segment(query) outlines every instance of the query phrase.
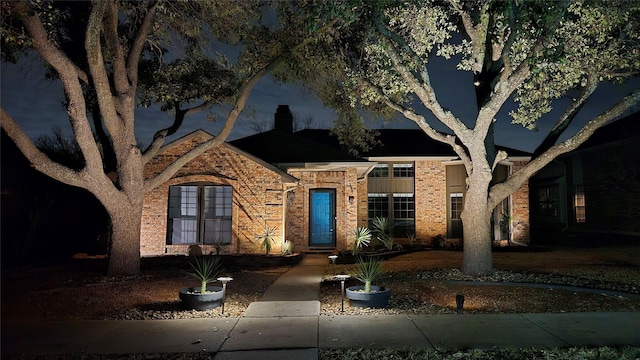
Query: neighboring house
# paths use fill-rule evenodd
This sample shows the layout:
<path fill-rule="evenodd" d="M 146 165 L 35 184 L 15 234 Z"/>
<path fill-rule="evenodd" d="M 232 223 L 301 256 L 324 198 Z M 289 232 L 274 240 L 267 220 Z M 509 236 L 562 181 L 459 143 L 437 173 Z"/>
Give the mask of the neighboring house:
<path fill-rule="evenodd" d="M 146 196 L 143 213 L 141 239 L 141 254 L 145 256 L 167 253 L 187 253 L 191 245 L 200 245 L 205 253 L 215 250 L 215 243 L 224 244 L 223 253 L 263 253 L 257 238 L 268 229 L 274 229 L 277 241 L 274 251 L 279 251 L 282 240 L 294 242 L 297 251 L 341 250 L 353 247 L 353 231 L 376 217 L 388 217 L 394 221 L 396 238 L 412 236 L 427 243 L 438 234 L 448 238 L 460 238 L 462 234 L 460 215 L 465 194 L 465 169 L 450 147 L 432 140 L 420 130 L 380 129 L 378 139 L 381 145 L 358 158 L 341 151 L 336 139 L 326 130 L 310 129 L 293 132 L 293 117 L 287 105 L 281 105 L 275 113 L 275 129 L 230 142 L 208 151 L 188 164 L 169 181 Z M 495 210 L 494 239 L 529 243 L 528 188 L 526 184 Z M 161 171 L 176 157 L 213 136 L 203 131 L 197 131 L 165 146 L 145 168 L 146 177 Z M 511 156 L 498 167 L 495 177 L 499 180 L 528 161 L 529 154 L 508 148 Z"/>
<path fill-rule="evenodd" d="M 530 179 L 531 197 L 531 230 L 532 242 L 536 244 L 548 244 L 569 241 L 570 243 L 585 244 L 592 242 L 600 243 L 624 238 L 637 240 L 640 236 L 640 164 L 640 111 L 600 128 L 583 144 L 576 150 L 559 157 L 540 171 Z"/>

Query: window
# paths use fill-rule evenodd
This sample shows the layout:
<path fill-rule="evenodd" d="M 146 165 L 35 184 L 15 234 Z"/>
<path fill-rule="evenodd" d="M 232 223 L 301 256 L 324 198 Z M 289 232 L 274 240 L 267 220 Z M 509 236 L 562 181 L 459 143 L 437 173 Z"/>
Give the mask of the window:
<path fill-rule="evenodd" d="M 541 216 L 556 217 L 558 214 L 558 192 L 559 190 L 558 185 L 554 185 L 538 189 L 538 206 L 539 212 Z"/>
<path fill-rule="evenodd" d="M 575 185 L 574 190 L 574 210 L 576 223 L 582 223 L 586 222 L 586 205 L 584 189 L 583 185 Z"/>
<path fill-rule="evenodd" d="M 399 193 L 401 194 L 393 194 L 393 206 L 394 210 L 393 214 L 394 228 L 394 236 L 399 237 L 405 237 L 410 233 L 415 233 L 414 219 L 415 215 L 415 202 L 413 194 Z"/>
<path fill-rule="evenodd" d="M 393 221 L 394 227 L 393 234 L 397 237 L 406 237 L 408 233 L 415 233 L 415 224 L 414 220 L 415 214 L 415 204 L 414 195 L 410 193 L 399 193 L 395 194 L 377 193 L 370 193 L 368 196 L 368 217 L 369 225 L 377 217 L 384 217 Z"/>
<path fill-rule="evenodd" d="M 212 244 L 219 242 L 226 244 L 231 243 L 232 197 L 233 191 L 231 186 L 198 185 L 199 184 L 173 186 L 169 188 L 168 231 L 168 244 Z"/>
<path fill-rule="evenodd" d="M 414 176 L 414 167 L 412 163 L 407 163 L 409 164 L 393 164 L 393 177 L 398 177 L 413 178 Z"/>
<path fill-rule="evenodd" d="M 460 218 L 461 213 L 463 209 L 463 194 L 461 193 L 451 193 L 450 196 L 450 203 L 451 219 L 455 220 L 459 220 Z"/>
<path fill-rule="evenodd" d="M 388 194 L 370 193 L 368 196 L 368 216 L 369 220 L 375 219 L 377 217 L 384 217 L 389 218 L 389 211 Z"/>
<path fill-rule="evenodd" d="M 389 176 L 389 172 L 388 165 L 386 164 L 376 164 L 374 168 L 369 174 L 369 177 L 376 178 L 388 178 Z"/>

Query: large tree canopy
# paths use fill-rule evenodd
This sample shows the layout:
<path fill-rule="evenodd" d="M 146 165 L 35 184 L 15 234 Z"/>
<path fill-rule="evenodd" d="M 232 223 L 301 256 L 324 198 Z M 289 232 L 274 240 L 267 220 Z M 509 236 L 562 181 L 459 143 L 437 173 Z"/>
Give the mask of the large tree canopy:
<path fill-rule="evenodd" d="M 504 199 L 519 188 L 536 172 L 556 157 L 576 148 L 600 127 L 640 102 L 640 89 L 634 91 L 607 110 L 589 120 L 580 130 L 563 141 L 559 139 L 597 88 L 604 82 L 621 82 L 640 73 L 640 4 L 632 0 L 598 1 L 495 1 L 427 0 L 405 1 L 382 0 L 344 2 L 324 5 L 321 14 L 341 17 L 348 25 L 347 30 L 325 37 L 326 42 L 316 44 L 314 58 L 322 60 L 315 76 L 303 78 L 327 103 L 350 115 L 338 125 L 351 127 L 360 120 L 358 111 L 367 110 L 386 115 L 394 113 L 414 122 L 431 138 L 450 145 L 462 161 L 467 171 L 467 189 L 462 216 L 464 231 L 464 272 L 472 274 L 486 273 L 492 270 L 490 224 L 491 211 Z M 510 154 L 497 151 L 494 142 L 494 129 L 496 121 L 510 121 L 535 130 L 537 121 L 549 113 L 556 99 L 571 99 L 551 131 L 536 151 L 528 165 L 514 172 L 505 181 L 491 184 L 493 169 Z M 448 109 L 443 106 L 431 81 L 431 61 L 437 56 L 456 62 L 458 70 L 471 72 L 470 83 L 456 85 L 475 89 L 475 100 L 460 99 L 459 107 L 476 106 L 476 119 L 460 119 L 458 107 Z M 497 116 L 511 98 L 518 103 L 509 118 Z M 442 133 L 426 114 L 430 114 L 449 129 Z M 331 86 L 342 85 L 338 91 L 330 92 L 326 79 L 332 79 Z"/>
<path fill-rule="evenodd" d="M 37 170 L 59 181 L 88 190 L 103 204 L 111 220 L 112 230 L 108 272 L 112 275 L 138 274 L 140 261 L 140 224 L 144 194 L 166 181 L 190 160 L 226 140 L 256 83 L 266 74 L 289 59 L 317 34 L 332 28 L 334 21 L 312 28 L 303 23 L 303 3 L 292 2 L 267 9 L 271 2 L 226 0 L 206 1 L 136 1 L 97 0 L 88 2 L 32 1 L 2 1 L 2 60 L 13 61 L 28 52 L 37 52 L 49 70 L 49 77 L 62 82 L 70 125 L 84 161 L 81 169 L 70 168 L 49 158 L 33 144 L 8 112 L 0 107 L 0 125 Z M 158 151 L 166 138 L 179 128 L 187 115 L 221 104 L 226 102 L 231 107 L 217 136 L 189 151 L 153 178 L 144 179 L 143 167 Z M 176 119 L 170 127 L 158 130 L 146 149 L 139 148 L 135 136 L 135 107 L 159 102 L 163 109 L 173 111 Z M 216 50 L 217 45 L 235 53 L 233 61 Z"/>

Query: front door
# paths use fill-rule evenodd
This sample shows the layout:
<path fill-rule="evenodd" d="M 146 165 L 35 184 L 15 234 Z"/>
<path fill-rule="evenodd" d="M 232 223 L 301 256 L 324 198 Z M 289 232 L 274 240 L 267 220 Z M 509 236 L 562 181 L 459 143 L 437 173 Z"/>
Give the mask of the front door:
<path fill-rule="evenodd" d="M 335 199 L 336 193 L 335 189 L 315 189 L 310 191 L 310 205 L 309 246 L 328 247 L 335 247 L 336 202 Z"/>

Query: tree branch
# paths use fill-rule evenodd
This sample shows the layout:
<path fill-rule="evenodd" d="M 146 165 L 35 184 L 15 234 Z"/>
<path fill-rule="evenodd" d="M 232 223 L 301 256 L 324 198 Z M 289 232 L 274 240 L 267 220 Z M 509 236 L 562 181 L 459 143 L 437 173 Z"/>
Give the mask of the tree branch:
<path fill-rule="evenodd" d="M 115 2 L 109 1 L 107 4 L 105 13 L 106 17 L 103 28 L 105 40 L 112 57 L 112 71 L 114 79 L 114 84 L 116 96 L 130 91 L 129 83 L 128 83 L 124 57 L 124 52 L 118 34 L 118 27 L 119 23 L 118 16 L 118 10 Z"/>
<path fill-rule="evenodd" d="M 203 143 L 192 149 L 177 159 L 159 174 L 152 178 L 146 180 L 144 186 L 145 194 L 168 180 L 187 163 L 208 150 L 223 143 L 229 136 L 237 119 L 244 108 L 252 90 L 260 79 L 278 65 L 284 57 L 280 56 L 255 73 L 245 84 L 236 100 L 235 104 L 229 113 L 222 129 L 215 137 Z"/>
<path fill-rule="evenodd" d="M 393 63 L 394 67 L 424 105 L 428 109 L 444 124 L 454 131 L 464 142 L 464 138 L 469 129 L 450 112 L 442 108 L 436 97 L 435 91 L 430 85 L 428 81 L 420 82 L 402 62 L 401 58 L 390 39 L 380 32 L 381 41 L 383 42 L 385 51 Z M 423 77 L 428 78 L 428 73 L 426 69 L 423 72 Z"/>
<path fill-rule="evenodd" d="M 542 142 L 534 151 L 531 158 L 536 158 L 547 149 L 554 145 L 563 133 L 569 126 L 575 118 L 578 113 L 592 94 L 595 92 L 599 84 L 597 75 L 593 74 L 589 74 L 587 77 L 587 85 L 583 88 L 579 97 L 574 101 L 570 105 L 561 116 Z"/>
<path fill-rule="evenodd" d="M 54 179 L 66 184 L 86 189 L 86 184 L 83 178 L 75 171 L 52 160 L 46 155 L 38 149 L 10 115 L 0 106 L 0 124 L 22 153 L 36 170 Z"/>
<path fill-rule="evenodd" d="M 287 53 L 282 53 L 271 61 L 264 67 L 251 76 L 240 92 L 233 107 L 230 111 L 223 127 L 219 133 L 213 138 L 199 145 L 186 153 L 172 163 L 159 174 L 152 178 L 146 180 L 144 186 L 144 191 L 148 192 L 167 181 L 181 168 L 190 161 L 210 149 L 224 142 L 230 134 L 237 119 L 244 108 L 251 92 L 260 79 L 287 58 L 287 54 L 292 53 L 307 45 L 314 38 L 310 37 L 305 39 L 295 46 Z M 163 142 L 169 129 L 165 129 L 157 133 L 153 143 L 154 148 Z M 318 34 L 325 32 L 338 22 L 336 18 L 321 28 L 318 32 Z M 197 111 L 199 111 L 206 103 L 185 111 L 185 114 Z M 144 159 L 149 160 L 154 152 L 150 147 L 145 153 Z"/>
<path fill-rule="evenodd" d="M 585 124 L 583 128 L 574 135 L 568 139 L 551 147 L 536 158 L 532 160 L 519 170 L 510 175 L 506 180 L 491 187 L 489 194 L 489 202 L 488 207 L 493 208 L 501 201 L 521 186 L 534 174 L 560 155 L 564 154 L 576 149 L 586 141 L 595 131 L 621 115 L 630 108 L 640 104 L 640 88 L 633 92 L 622 99 L 617 103 Z"/>
<path fill-rule="evenodd" d="M 159 1 L 153 1 L 144 17 L 135 39 L 132 44 L 128 54 L 127 73 L 130 82 L 135 86 L 138 80 L 138 68 L 143 48 L 152 25 L 158 7 L 160 3 Z"/>
<path fill-rule="evenodd" d="M 418 125 L 427 136 L 437 141 L 450 145 L 459 157 L 465 162 L 471 162 L 464 148 L 456 142 L 456 136 L 442 133 L 436 130 L 432 127 L 430 125 L 422 115 L 416 113 L 411 109 L 404 106 L 392 100 L 382 92 L 380 88 L 376 86 L 366 79 L 360 78 L 360 82 L 362 86 L 365 86 L 377 93 L 384 101 L 387 106 L 401 114 Z"/>
<path fill-rule="evenodd" d="M 81 151 L 86 161 L 86 166 L 95 171 L 98 166 L 102 171 L 102 160 L 98 149 L 95 143 L 89 122 L 87 118 L 86 105 L 82 88 L 78 74 L 77 66 L 48 39 L 46 30 L 37 14 L 31 12 L 29 5 L 25 2 L 21 2 L 17 5 L 21 11 L 26 11 L 25 15 L 24 24 L 36 50 L 55 70 L 58 74 L 61 81 L 68 100 L 67 110 L 71 126 Z M 90 161 L 96 159 L 96 164 Z"/>
<path fill-rule="evenodd" d="M 94 0 L 90 15 L 86 33 L 85 46 L 87 55 L 87 59 L 102 117 L 105 125 L 113 140 L 121 138 L 123 133 L 122 124 L 118 123 L 119 116 L 115 105 L 111 90 L 109 78 L 105 66 L 105 62 L 103 57 L 100 36 L 103 20 L 107 5 L 105 1 Z M 113 149 L 118 153 L 118 146 Z M 108 37 L 113 34 L 107 34 Z"/>

